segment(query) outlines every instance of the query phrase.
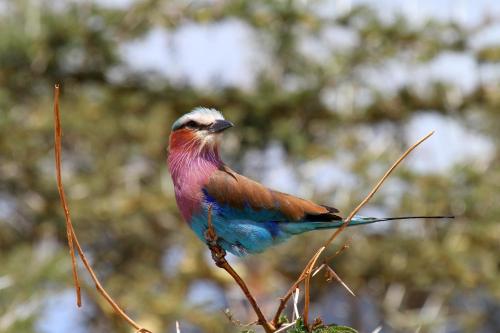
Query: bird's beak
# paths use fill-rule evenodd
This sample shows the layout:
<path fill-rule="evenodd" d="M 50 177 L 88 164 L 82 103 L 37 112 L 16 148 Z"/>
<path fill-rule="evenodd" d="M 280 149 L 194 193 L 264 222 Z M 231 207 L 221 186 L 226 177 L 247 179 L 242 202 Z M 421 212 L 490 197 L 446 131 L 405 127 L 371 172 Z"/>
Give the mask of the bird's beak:
<path fill-rule="evenodd" d="M 218 133 L 223 131 L 229 128 L 234 126 L 235 125 L 231 122 L 226 120 L 217 120 L 209 126 L 208 131 L 211 133 Z"/>

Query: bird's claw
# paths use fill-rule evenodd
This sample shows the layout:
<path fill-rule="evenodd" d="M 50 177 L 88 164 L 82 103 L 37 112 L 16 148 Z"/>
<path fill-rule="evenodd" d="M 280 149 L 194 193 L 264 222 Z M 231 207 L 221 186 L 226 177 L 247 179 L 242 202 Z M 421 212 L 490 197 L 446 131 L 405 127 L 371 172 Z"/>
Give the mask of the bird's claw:
<path fill-rule="evenodd" d="M 221 267 L 225 262 L 226 261 L 225 257 L 226 255 L 226 251 L 218 246 L 217 247 L 211 248 L 212 258 L 217 266 Z"/>
<path fill-rule="evenodd" d="M 226 251 L 218 245 L 216 241 L 211 240 L 213 241 L 208 240 L 207 243 L 212 255 L 212 258 L 217 266 L 219 266 L 223 265 L 225 261 Z"/>
<path fill-rule="evenodd" d="M 212 222 L 212 208 L 211 204 L 208 208 L 207 224 L 207 228 L 204 233 L 204 236 L 207 242 L 207 246 L 208 246 L 212 254 L 212 258 L 217 266 L 222 267 L 227 263 L 225 259 L 226 251 L 217 243 L 218 237 L 213 227 Z"/>
<path fill-rule="evenodd" d="M 204 233 L 204 236 L 207 242 L 207 245 L 210 247 L 214 247 L 218 246 L 217 241 L 218 238 L 214 231 L 210 228 L 207 228 Z"/>

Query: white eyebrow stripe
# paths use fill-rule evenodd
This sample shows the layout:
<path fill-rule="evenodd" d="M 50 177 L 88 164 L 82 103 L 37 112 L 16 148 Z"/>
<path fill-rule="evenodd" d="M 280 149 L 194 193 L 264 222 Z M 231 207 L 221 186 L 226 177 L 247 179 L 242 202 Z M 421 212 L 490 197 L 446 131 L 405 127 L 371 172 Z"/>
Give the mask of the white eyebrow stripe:
<path fill-rule="evenodd" d="M 190 121 L 194 121 L 201 125 L 207 126 L 211 124 L 217 120 L 224 120 L 223 115 L 218 111 L 214 109 L 211 109 L 199 107 L 194 109 L 190 112 L 184 115 L 177 120 L 173 125 L 174 130 L 183 126 Z"/>

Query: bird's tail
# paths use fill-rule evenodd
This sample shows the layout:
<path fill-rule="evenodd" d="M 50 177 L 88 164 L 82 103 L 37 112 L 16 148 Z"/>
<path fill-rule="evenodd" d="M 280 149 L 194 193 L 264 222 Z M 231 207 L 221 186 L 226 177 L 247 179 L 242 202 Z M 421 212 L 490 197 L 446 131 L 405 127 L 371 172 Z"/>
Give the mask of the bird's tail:
<path fill-rule="evenodd" d="M 391 217 L 380 218 L 370 217 L 366 217 L 358 215 L 355 215 L 351 220 L 348 226 L 363 225 L 368 224 L 385 221 L 401 220 L 418 219 L 452 219 L 455 217 L 450 215 L 448 216 L 413 216 Z M 337 227 L 340 227 L 345 221 L 339 221 Z M 331 226 L 334 227 L 336 226 Z"/>
<path fill-rule="evenodd" d="M 345 220 L 337 220 L 339 221 L 323 222 L 313 222 L 291 223 L 285 223 L 280 225 L 281 229 L 287 233 L 292 234 L 299 234 L 305 232 L 314 230 L 329 229 L 340 228 L 345 222 Z M 355 215 L 351 220 L 347 227 L 362 225 L 385 221 L 401 220 L 418 219 L 453 219 L 455 216 L 414 216 L 392 217 L 379 218 L 371 217 L 366 217 L 358 215 Z"/>

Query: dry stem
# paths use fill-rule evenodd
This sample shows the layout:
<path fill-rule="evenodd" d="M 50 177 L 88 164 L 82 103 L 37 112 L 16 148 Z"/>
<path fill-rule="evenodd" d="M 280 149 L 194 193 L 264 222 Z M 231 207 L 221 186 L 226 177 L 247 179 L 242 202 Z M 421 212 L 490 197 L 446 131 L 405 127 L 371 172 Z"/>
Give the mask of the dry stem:
<path fill-rule="evenodd" d="M 327 281 L 330 281 L 334 279 L 338 281 L 352 296 L 356 296 L 354 293 L 347 285 L 338 275 L 330 266 L 323 264 L 322 267 L 326 266 L 326 272 L 325 274 Z"/>
<path fill-rule="evenodd" d="M 66 231 L 69 250 L 71 258 L 72 267 L 72 271 L 76 294 L 78 307 L 82 307 L 81 296 L 81 290 L 77 271 L 75 254 L 74 251 L 73 237 L 71 233 L 72 228 L 72 224 L 69 209 L 66 202 L 65 192 L 62 185 L 61 166 L 61 140 L 62 132 L 60 124 L 59 103 L 59 96 L 60 92 L 59 85 L 56 83 L 54 94 L 54 118 L 55 128 L 54 132 L 55 146 L 55 157 L 56 171 L 57 185 L 61 203 L 65 215 L 66 225 Z"/>
<path fill-rule="evenodd" d="M 267 333 L 271 333 L 275 331 L 275 328 L 273 324 L 267 321 L 256 301 L 243 280 L 232 267 L 225 258 L 226 253 L 225 250 L 220 247 L 217 242 L 217 235 L 213 227 L 212 220 L 212 208 L 211 204 L 208 208 L 207 223 L 208 227 L 205 233 L 205 236 L 214 261 L 217 266 L 227 271 L 240 287 L 251 305 L 258 318 L 258 324 L 262 326 Z"/>
<path fill-rule="evenodd" d="M 77 296 L 77 303 L 80 308 L 81 304 L 81 297 L 80 286 L 76 268 L 76 259 L 74 253 L 74 247 L 76 244 L 76 248 L 83 263 L 95 284 L 97 290 L 106 300 L 110 304 L 117 314 L 121 317 L 137 330 L 137 332 L 146 333 L 152 333 L 148 330 L 143 328 L 128 316 L 117 304 L 106 291 L 102 286 L 92 268 L 81 247 L 73 227 L 65 195 L 61 174 L 61 142 L 62 132 L 60 123 L 59 100 L 60 89 L 57 83 L 54 88 L 54 105 L 55 147 L 55 155 L 57 182 L 58 189 L 62 206 L 64 210 L 66 223 L 66 228 L 72 263 L 73 275 Z"/>
<path fill-rule="evenodd" d="M 349 224 L 351 220 L 357 213 L 373 196 L 379 189 L 385 181 L 398 165 L 418 146 L 432 135 L 435 133 L 431 131 L 405 151 L 400 157 L 387 171 L 370 192 L 363 200 L 347 217 L 341 227 L 336 230 L 323 246 L 319 248 L 309 261 L 297 280 L 287 292 L 280 300 L 280 304 L 272 322 L 275 326 L 278 322 L 279 318 L 294 290 L 304 279 L 305 281 L 305 294 L 303 318 L 304 325 L 308 327 L 309 293 L 310 274 L 313 271 L 317 261 L 322 253 Z"/>

